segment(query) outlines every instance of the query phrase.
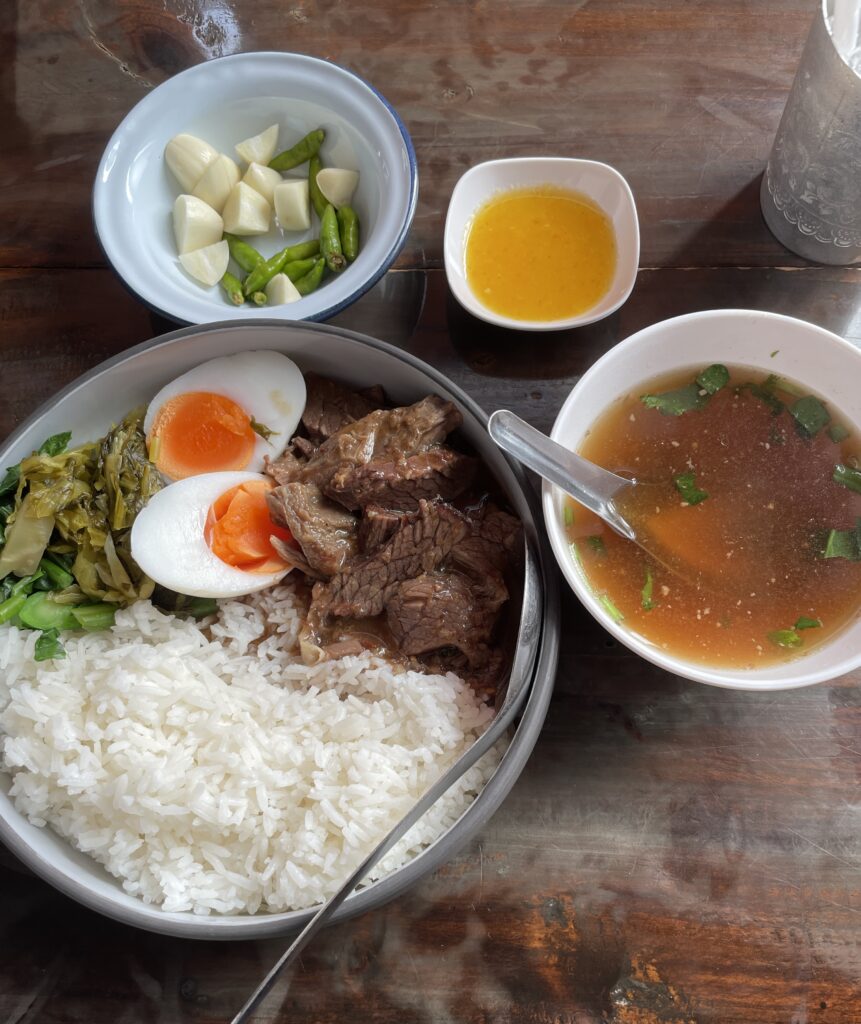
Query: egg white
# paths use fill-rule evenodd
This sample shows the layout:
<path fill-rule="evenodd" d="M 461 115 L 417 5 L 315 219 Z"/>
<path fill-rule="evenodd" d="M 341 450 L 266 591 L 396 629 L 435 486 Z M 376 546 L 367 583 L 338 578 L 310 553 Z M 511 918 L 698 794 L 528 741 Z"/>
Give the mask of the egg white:
<path fill-rule="evenodd" d="M 170 399 L 189 392 L 209 392 L 225 396 L 235 402 L 257 422 L 275 433 L 268 440 L 256 436 L 253 454 L 245 470 L 258 471 L 263 469 L 265 455 L 274 458 L 281 454 L 296 430 L 306 402 L 306 389 L 303 375 L 294 362 L 282 353 L 266 350 L 256 350 L 217 358 L 198 365 L 175 379 L 161 389 L 149 404 L 144 422 L 144 431 L 148 438 L 159 409 Z"/>
<path fill-rule="evenodd" d="M 138 566 L 156 583 L 179 593 L 195 597 L 228 598 L 241 596 L 271 587 L 287 574 L 283 571 L 271 574 L 248 573 L 225 563 L 211 551 L 205 540 L 204 531 L 210 506 L 230 488 L 247 481 L 268 479 L 259 473 L 230 471 L 198 475 L 172 483 L 154 495 L 136 517 L 131 532 L 131 554 Z"/>

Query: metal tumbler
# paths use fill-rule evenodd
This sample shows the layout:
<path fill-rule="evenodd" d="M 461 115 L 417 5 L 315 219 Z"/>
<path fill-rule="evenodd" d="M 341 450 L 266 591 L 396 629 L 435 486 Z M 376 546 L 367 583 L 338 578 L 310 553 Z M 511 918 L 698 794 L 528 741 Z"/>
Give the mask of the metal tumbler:
<path fill-rule="evenodd" d="M 861 0 L 821 0 L 776 136 L 762 182 L 760 198 L 764 218 L 770 230 L 783 245 L 804 258 L 824 264 L 845 265 L 861 262 Z"/>

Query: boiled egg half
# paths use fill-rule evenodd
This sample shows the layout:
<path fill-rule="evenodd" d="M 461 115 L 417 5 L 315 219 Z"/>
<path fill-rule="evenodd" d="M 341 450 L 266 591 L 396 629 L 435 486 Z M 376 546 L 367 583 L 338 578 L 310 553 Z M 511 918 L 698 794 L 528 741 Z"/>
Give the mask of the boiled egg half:
<path fill-rule="evenodd" d="M 276 351 L 258 350 L 217 358 L 198 365 L 162 388 L 149 405 L 144 423 L 150 458 L 167 480 L 180 480 L 200 474 L 234 470 L 260 471 L 264 468 L 264 456 L 278 457 L 295 431 L 305 406 L 306 390 L 302 373 L 291 359 Z"/>
<path fill-rule="evenodd" d="M 278 582 L 291 568 L 276 552 L 271 541 L 272 536 L 290 546 L 293 542 L 290 532 L 272 522 L 265 497 L 275 484 L 268 476 L 250 472 L 217 472 L 187 478 L 171 484 L 155 494 L 138 514 L 131 530 L 132 557 L 144 573 L 163 587 L 193 597 L 232 598 L 268 588 Z"/>

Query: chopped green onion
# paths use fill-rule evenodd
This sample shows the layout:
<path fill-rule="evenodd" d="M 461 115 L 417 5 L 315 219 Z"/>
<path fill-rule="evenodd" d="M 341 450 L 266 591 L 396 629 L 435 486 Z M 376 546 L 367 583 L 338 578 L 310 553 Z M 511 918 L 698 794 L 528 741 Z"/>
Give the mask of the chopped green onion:
<path fill-rule="evenodd" d="M 695 380 L 696 384 L 710 395 L 714 394 L 726 385 L 730 379 L 730 375 L 726 366 L 722 364 L 712 364 L 700 373 Z"/>
<path fill-rule="evenodd" d="M 768 639 L 777 646 L 785 648 L 795 648 L 799 647 L 803 644 L 803 640 L 795 629 L 788 629 L 774 631 L 767 634 Z"/>
<path fill-rule="evenodd" d="M 623 620 L 624 616 L 612 600 L 607 594 L 599 595 L 599 601 L 614 621 L 619 622 Z"/>
<path fill-rule="evenodd" d="M 794 625 L 793 629 L 797 631 L 814 628 L 818 628 L 822 626 L 821 620 L 812 618 L 805 616 L 800 616 Z"/>
<path fill-rule="evenodd" d="M 0 605 L 0 625 L 16 617 L 28 599 L 27 595 L 23 593 L 19 593 L 11 596 L 5 600 Z"/>
<path fill-rule="evenodd" d="M 71 432 L 64 432 L 53 435 L 45 440 L 38 450 L 39 455 L 55 456 L 64 452 L 72 435 Z"/>
<path fill-rule="evenodd" d="M 861 470 L 839 464 L 834 468 L 833 479 L 834 481 L 857 493 L 861 493 Z"/>
<path fill-rule="evenodd" d="M 785 408 L 784 403 L 776 397 L 768 383 L 773 378 L 769 378 L 764 384 L 760 385 L 749 382 L 741 385 L 740 390 L 747 390 L 755 397 L 769 406 L 775 416 L 779 415 Z"/>
<path fill-rule="evenodd" d="M 861 561 L 861 518 L 858 518 L 855 529 L 843 530 L 832 529 L 827 536 L 822 556 L 827 559 L 838 558 L 853 561 Z"/>
<path fill-rule="evenodd" d="M 109 629 L 114 625 L 116 606 L 106 602 L 70 607 L 71 614 L 82 629 L 91 632 Z"/>
<path fill-rule="evenodd" d="M 812 438 L 830 422 L 830 415 L 821 401 L 814 396 L 807 395 L 794 402 L 789 411 L 796 421 L 799 431 L 804 437 Z"/>
<path fill-rule="evenodd" d="M 592 551 L 597 555 L 601 556 L 606 555 L 606 548 L 602 537 L 598 535 L 591 535 L 586 538 L 587 543 Z"/>
<path fill-rule="evenodd" d="M 34 661 L 41 661 L 55 659 L 61 659 L 66 657 L 66 653 L 59 639 L 59 632 L 55 627 L 47 630 L 42 631 L 35 644 Z"/>
<path fill-rule="evenodd" d="M 674 482 L 677 489 L 682 496 L 683 500 L 689 505 L 696 505 L 709 497 L 708 493 L 701 489 L 697 486 L 694 471 L 674 476 Z"/>
<path fill-rule="evenodd" d="M 653 577 L 651 571 L 647 567 L 646 572 L 646 577 L 644 585 L 641 591 L 641 604 L 643 609 L 650 612 L 654 607 L 654 602 L 652 598 L 653 590 Z"/>
<path fill-rule="evenodd" d="M 568 528 L 574 524 L 574 512 L 573 507 L 569 504 L 565 504 L 563 511 L 563 518 L 565 527 Z"/>
<path fill-rule="evenodd" d="M 654 408 L 664 415 L 679 416 L 687 412 L 703 408 L 707 402 L 708 395 L 702 394 L 702 389 L 695 382 L 684 387 L 659 394 L 648 394 L 641 396 L 642 403 L 648 408 Z"/>
<path fill-rule="evenodd" d="M 829 438 L 835 443 L 840 443 L 850 437 L 849 432 L 846 427 L 840 424 L 832 424 L 827 431 Z"/>

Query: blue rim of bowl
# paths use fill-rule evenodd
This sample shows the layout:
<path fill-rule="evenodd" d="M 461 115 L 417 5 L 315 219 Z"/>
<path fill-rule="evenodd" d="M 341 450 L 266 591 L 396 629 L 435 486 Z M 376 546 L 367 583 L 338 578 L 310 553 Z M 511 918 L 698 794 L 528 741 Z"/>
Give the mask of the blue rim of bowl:
<path fill-rule="evenodd" d="M 392 117 L 404 143 L 407 153 L 410 179 L 408 206 L 399 232 L 388 252 L 374 273 L 352 293 L 340 302 L 318 312 L 299 319 L 305 322 L 322 322 L 346 309 L 370 290 L 387 272 L 404 246 L 415 215 L 418 196 L 418 170 L 416 154 L 409 131 L 394 107 L 378 89 L 355 72 L 331 60 L 291 51 L 248 51 L 215 58 L 191 66 L 165 80 L 170 81 L 207 64 L 266 56 L 297 59 L 330 66 L 355 80 L 375 96 Z M 129 110 L 111 135 L 102 152 L 91 192 L 91 215 L 96 240 L 107 264 L 129 293 L 151 311 L 175 323 L 195 327 L 198 323 L 176 317 L 149 300 L 132 288 L 113 263 L 100 236 L 96 214 L 96 195 L 105 153 L 109 150 L 128 119 L 141 103 L 153 96 L 164 83 L 160 83 Z"/>

